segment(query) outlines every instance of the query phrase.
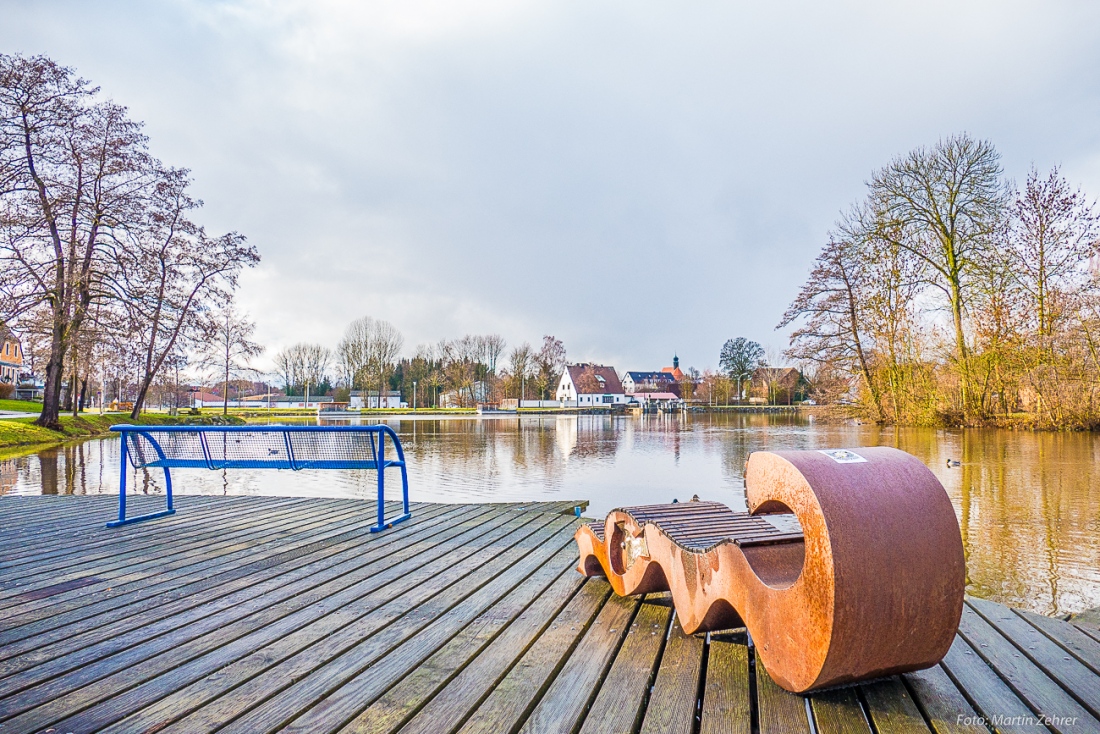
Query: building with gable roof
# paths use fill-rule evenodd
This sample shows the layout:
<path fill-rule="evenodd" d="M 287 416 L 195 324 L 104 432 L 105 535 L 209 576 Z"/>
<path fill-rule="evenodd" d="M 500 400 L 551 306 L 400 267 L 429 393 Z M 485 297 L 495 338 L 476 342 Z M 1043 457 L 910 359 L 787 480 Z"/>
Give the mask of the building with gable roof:
<path fill-rule="evenodd" d="M 23 356 L 20 341 L 8 326 L 0 321 L 0 340 L 2 344 L 0 348 L 0 383 L 10 384 L 14 387 L 19 384 L 23 366 Z"/>
<path fill-rule="evenodd" d="M 604 405 L 625 404 L 627 400 L 625 391 L 614 367 L 589 363 L 567 365 L 559 382 L 555 397 L 559 402 L 574 403 L 579 407 L 593 407 Z"/>
<path fill-rule="evenodd" d="M 684 374 L 680 369 L 678 356 L 674 354 L 673 365 L 670 367 L 666 367 L 662 368 L 662 372 L 671 375 L 674 381 L 678 383 L 683 380 Z"/>
<path fill-rule="evenodd" d="M 622 380 L 622 384 L 627 395 L 632 395 L 636 393 L 669 392 L 676 380 L 672 373 L 664 371 L 627 371 Z"/>

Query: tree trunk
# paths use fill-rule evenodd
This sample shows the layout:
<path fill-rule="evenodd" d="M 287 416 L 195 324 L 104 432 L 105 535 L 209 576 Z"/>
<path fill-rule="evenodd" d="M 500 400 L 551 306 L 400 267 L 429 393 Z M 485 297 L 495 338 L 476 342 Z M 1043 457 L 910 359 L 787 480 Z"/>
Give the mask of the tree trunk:
<path fill-rule="evenodd" d="M 151 384 L 152 375 L 147 374 L 140 386 L 129 418 L 136 421 L 139 417 L 143 408 L 146 397 Z"/>
<path fill-rule="evenodd" d="M 43 393 L 43 409 L 35 424 L 58 431 L 61 429 L 59 418 L 61 406 L 62 380 L 64 357 L 63 341 L 58 333 L 59 329 L 55 327 L 54 337 L 50 355 L 47 362 Z"/>
<path fill-rule="evenodd" d="M 78 407 L 79 412 L 83 412 L 85 409 L 85 402 L 87 394 L 88 378 L 86 377 L 81 380 Z"/>

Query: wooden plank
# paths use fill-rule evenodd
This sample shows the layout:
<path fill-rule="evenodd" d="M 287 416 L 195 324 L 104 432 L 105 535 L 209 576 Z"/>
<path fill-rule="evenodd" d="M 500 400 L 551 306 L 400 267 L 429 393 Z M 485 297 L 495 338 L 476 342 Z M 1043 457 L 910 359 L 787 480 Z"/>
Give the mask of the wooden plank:
<path fill-rule="evenodd" d="M 667 634 L 672 613 L 671 603 L 667 595 L 649 595 L 642 604 L 586 716 L 580 734 L 633 734 L 641 721 L 648 692 L 654 680 Z M 582 648 L 576 654 L 583 654 Z"/>
<path fill-rule="evenodd" d="M 9 523 L 18 524 L 20 532 L 37 532 L 42 529 L 65 523 L 72 529 L 77 531 L 90 527 L 92 515 L 114 507 L 117 517 L 117 505 L 111 499 L 117 500 L 117 493 L 110 495 L 50 497 L 44 496 L 0 497 L 0 507 L 7 506 L 11 509 L 2 512 L 5 525 Z M 163 506 L 164 497 L 133 495 L 135 502 L 150 504 L 158 498 Z"/>
<path fill-rule="evenodd" d="M 566 661 L 519 729 L 520 733 L 563 731 L 573 731 L 583 720 L 584 715 L 622 642 L 625 638 L 640 603 L 640 599 L 612 596 L 605 605 L 604 610 L 585 634 L 579 646 Z"/>
<path fill-rule="evenodd" d="M 96 730 L 156 701 L 156 705 L 147 714 L 159 716 L 157 729 L 192 732 L 216 729 L 234 716 L 248 712 L 233 724 L 248 730 L 274 728 L 280 721 L 265 727 L 255 722 L 261 716 L 282 714 L 272 710 L 288 696 L 269 697 L 293 685 L 295 694 L 302 693 L 302 687 L 317 686 L 330 690 L 326 683 L 334 677 L 352 675 L 357 668 L 346 664 L 347 659 L 367 665 L 410 633 L 433 621 L 438 615 L 430 607 L 445 588 L 462 598 L 463 588 L 448 588 L 462 584 L 473 587 L 509 567 L 509 560 L 520 571 L 528 560 L 521 555 L 531 549 L 519 545 L 503 554 L 493 543 L 500 539 L 544 538 L 562 525 L 550 514 L 517 517 L 479 538 L 461 545 L 462 556 L 441 572 L 427 565 L 378 591 L 341 606 L 341 600 L 333 598 L 332 607 L 303 609 L 308 625 L 270 625 L 226 646 L 214 647 L 181 667 L 159 666 L 166 671 L 159 677 L 58 725 L 75 730 Z M 350 656 L 329 668 L 330 678 L 318 674 L 319 667 L 345 653 Z M 296 712 L 307 708 L 312 699 L 295 697 Z M 479 549 L 491 549 L 496 558 L 485 564 Z M 191 711 L 190 715 L 168 728 L 162 725 Z M 268 698 L 263 707 L 253 708 Z M 447 595 L 442 603 L 453 602 Z M 218 676 L 206 675 L 216 669 Z"/>
<path fill-rule="evenodd" d="M 256 601 L 262 606 L 248 615 L 192 638 L 189 628 L 157 639 L 22 692 L 16 698 L 19 707 L 42 705 L 27 719 L 48 718 L 99 703 L 125 689 L 126 695 L 104 707 L 127 706 L 127 702 L 145 696 L 154 700 L 256 650 L 264 640 L 276 640 L 324 615 L 334 619 L 324 601 L 336 608 L 357 600 L 373 606 L 386 602 L 389 593 L 399 593 L 436 573 L 424 555 L 415 548 L 364 563 L 355 571 L 321 582 L 306 582 L 283 590 L 282 595 L 268 595 Z M 493 533 L 507 531 L 495 525 L 511 518 L 503 513 L 488 524 L 479 519 L 442 532 L 432 552 L 467 557 L 478 550 L 477 538 L 490 542 Z M 155 678 L 167 673 L 176 687 Z M 385 586 L 385 594 L 370 593 Z M 219 679 L 207 680 L 212 686 Z M 124 716 L 140 706 L 134 705 Z"/>
<path fill-rule="evenodd" d="M 1075 728 L 1067 726 L 1065 722 L 1074 721 L 1087 729 L 1093 727 L 1100 732 L 1100 723 L 1033 662 L 1023 655 L 1005 638 L 968 606 L 964 606 L 959 632 L 972 647 L 1025 702 L 1038 713 L 1051 719 L 1050 728 L 1060 734 L 1070 734 Z"/>
<path fill-rule="evenodd" d="M 815 723 L 818 734 L 871 734 L 871 729 L 855 688 L 850 687 L 812 694 L 810 700 Z"/>
<path fill-rule="evenodd" d="M 132 531 L 128 528 L 108 528 L 103 524 L 108 518 L 99 518 L 103 521 L 84 532 L 75 531 L 69 526 L 61 525 L 48 532 L 32 538 L 22 534 L 18 547 L 4 551 L 6 562 L 0 570 L 0 577 L 6 581 L 28 574 L 31 569 L 52 568 L 64 568 L 74 562 L 78 564 L 84 561 L 83 548 L 90 546 L 89 554 L 103 548 L 117 552 L 119 548 L 146 538 L 155 537 L 154 528 L 163 536 L 167 525 L 183 533 L 193 531 L 234 511 L 227 509 L 218 510 L 212 506 L 204 510 L 187 510 L 187 520 L 181 519 L 182 508 L 176 515 L 136 526 L 142 532 Z"/>
<path fill-rule="evenodd" d="M 38 574 L 6 589 L 7 598 L 0 599 L 0 611 L 6 614 L 17 614 L 26 619 L 25 610 L 31 608 L 41 617 L 52 616 L 54 610 L 46 608 L 74 599 L 74 594 L 50 596 L 48 603 L 31 604 L 23 600 L 27 593 L 44 586 L 69 580 L 91 577 L 98 579 L 99 588 L 112 588 L 150 578 L 159 579 L 187 572 L 197 564 L 228 555 L 255 545 L 255 541 L 308 532 L 331 518 L 353 518 L 358 512 L 328 506 L 318 518 L 299 518 L 289 513 L 289 508 L 278 508 L 250 514 L 249 519 L 231 524 L 212 523 L 208 530 L 181 537 L 167 530 L 161 533 L 154 544 L 120 544 L 109 560 L 84 562 L 66 567 L 66 571 Z"/>
<path fill-rule="evenodd" d="M 486 614 L 490 617 L 481 624 L 473 624 L 387 691 L 340 730 L 344 734 L 378 734 L 395 731 L 431 701 L 435 700 L 437 694 L 461 675 L 466 674 L 497 646 L 506 647 L 514 656 L 527 647 L 522 640 L 533 636 L 531 628 L 544 628 L 582 586 L 585 580 L 570 567 L 562 572 L 549 587 L 539 593 L 538 597 L 514 619 L 509 620 L 501 632 L 481 646 L 476 646 L 497 619 L 496 611 Z M 570 561 L 575 560 L 575 552 L 569 548 Z M 453 721 L 452 717 L 444 717 L 444 721 Z"/>
<path fill-rule="evenodd" d="M 362 553 L 368 541 L 384 536 L 372 536 L 362 533 L 360 545 L 342 544 L 315 550 L 312 554 L 292 560 L 288 566 L 279 566 L 234 579 L 231 584 L 207 589 L 213 596 L 198 594 L 167 601 L 144 613 L 140 625 L 127 626 L 123 633 L 108 622 L 46 647 L 35 649 L 33 655 L 28 654 L 0 663 L 0 673 L 10 675 L 21 670 L 38 666 L 21 677 L 7 677 L 0 681 L 0 695 L 7 695 L 40 680 L 52 677 L 155 639 L 169 632 L 182 631 L 185 636 L 172 637 L 172 644 L 179 644 L 255 611 L 260 611 L 302 590 L 296 583 L 304 581 L 316 585 L 337 577 L 371 567 L 377 571 L 382 570 L 381 559 Z M 366 546 L 377 552 L 393 554 L 389 560 L 396 561 L 429 547 L 423 543 L 425 536 L 439 531 L 433 521 L 422 520 L 423 525 L 405 527 L 416 532 L 386 535 L 387 540 Z M 469 514 L 467 521 L 480 522 L 485 515 L 474 512 Z M 455 516 L 447 512 L 439 521 L 445 522 Z M 111 612 L 100 616 L 112 617 Z"/>
<path fill-rule="evenodd" d="M 429 700 L 400 730 L 404 734 L 449 734 L 464 724 L 470 716 L 500 685 L 507 676 L 511 675 L 510 687 L 527 697 L 521 703 L 518 696 L 510 701 L 506 695 L 500 694 L 495 706 L 503 708 L 515 703 L 521 711 L 507 716 L 514 726 L 521 718 L 523 710 L 543 682 L 543 676 L 549 676 L 580 637 L 581 632 L 590 626 L 611 593 L 609 585 L 603 579 L 585 579 L 579 591 L 548 623 L 535 618 L 527 625 L 512 625 L 460 673 Z M 513 674 L 518 660 L 521 666 Z"/>
<path fill-rule="evenodd" d="M 810 734 L 811 730 L 805 702 L 803 697 L 789 692 L 779 687 L 772 679 L 757 656 L 754 661 L 756 688 L 756 701 L 760 734 Z"/>
<path fill-rule="evenodd" d="M 238 604 L 252 597 L 270 592 L 310 571 L 315 573 L 345 561 L 359 561 L 357 555 L 364 546 L 383 552 L 417 538 L 438 522 L 459 521 L 470 514 L 470 508 L 457 508 L 442 515 L 425 512 L 419 523 L 405 526 L 379 540 L 352 525 L 350 539 L 341 532 L 316 533 L 311 537 L 273 547 L 258 555 L 244 556 L 240 565 L 210 573 L 204 577 L 178 586 L 149 586 L 88 604 L 83 609 L 61 614 L 54 624 L 44 621 L 31 624 L 31 636 L 0 648 L 0 676 L 26 668 L 28 660 L 37 663 L 83 648 L 90 653 L 89 646 L 103 644 L 116 650 L 120 641 L 129 635 L 140 634 L 144 640 L 166 630 L 155 622 L 197 607 L 203 608 L 185 621 L 209 615 L 230 604 Z M 114 627 L 135 615 L 140 615 L 139 620 L 128 625 L 128 631 L 119 635 Z M 328 562 L 314 567 L 323 557 Z"/>
<path fill-rule="evenodd" d="M 493 598 L 478 597 L 476 593 L 490 580 L 505 584 L 522 577 L 546 560 L 546 555 L 532 550 L 544 544 L 564 546 L 571 534 L 561 515 L 531 513 L 521 527 L 506 525 L 502 534 L 485 545 L 484 553 L 472 554 L 410 588 L 405 595 L 375 608 L 348 624 L 343 617 L 324 619 L 260 651 L 266 664 L 258 669 L 255 663 L 242 671 L 240 665 L 225 669 L 230 682 L 248 676 L 247 682 L 163 731 L 191 732 L 215 730 L 228 733 L 274 730 L 289 723 L 290 719 L 323 699 L 360 672 L 372 666 L 380 676 L 384 671 L 378 661 L 426 626 L 436 627 L 439 618 L 474 595 L 472 617 L 482 610 L 475 605 L 492 603 Z M 330 699 L 314 712 L 314 716 L 335 713 L 337 699 Z M 195 693 L 189 691 L 186 702 L 193 705 Z M 358 712 L 353 710 L 343 718 L 351 719 Z M 501 588 L 490 586 L 490 596 Z M 232 717 L 232 724 L 221 726 Z"/>
<path fill-rule="evenodd" d="M 1100 677 L 1048 637 L 1006 607 L 984 600 L 973 598 L 966 603 L 1048 676 L 1055 681 L 1095 717 L 1100 717 Z"/>
<path fill-rule="evenodd" d="M 138 573 L 103 577 L 96 574 L 94 583 L 87 587 L 56 595 L 48 605 L 37 605 L 30 601 L 6 612 L 15 615 L 7 628 L 0 632 L 0 644 L 6 645 L 42 631 L 67 624 L 66 613 L 76 611 L 79 618 L 90 613 L 88 595 L 94 594 L 98 611 L 108 607 L 117 608 L 124 604 L 120 599 L 136 592 L 146 596 L 156 593 L 163 593 L 173 588 L 193 581 L 206 579 L 232 568 L 234 564 L 246 560 L 253 554 L 280 547 L 293 538 L 308 540 L 326 525 L 323 521 L 319 523 L 305 523 L 273 540 L 262 541 L 266 531 L 261 528 L 256 535 L 229 537 L 225 543 L 215 545 L 206 554 L 199 548 L 186 563 L 165 563 L 159 574 L 151 563 Z M 296 520 L 286 519 L 287 527 L 299 525 Z M 156 557 L 160 554 L 152 549 L 146 549 L 149 555 Z M 370 523 L 364 519 L 357 524 L 361 529 Z"/>
<path fill-rule="evenodd" d="M 751 734 L 751 720 L 752 716 L 749 677 L 749 661 L 747 641 L 730 637 L 721 637 L 711 634 L 699 734 Z"/>
<path fill-rule="evenodd" d="M 56 536 L 42 539 L 42 549 L 31 558 L 15 561 L 10 566 L 21 568 L 26 573 L 28 564 L 46 565 L 55 568 L 74 558 L 82 562 L 87 561 L 114 558 L 120 547 L 140 546 L 162 541 L 166 534 L 181 540 L 208 533 L 216 526 L 231 527 L 252 522 L 256 515 L 276 511 L 284 514 L 306 511 L 318 512 L 346 508 L 346 501 L 332 499 L 317 504 L 305 498 L 257 498 L 263 502 L 241 502 L 239 497 L 232 502 L 220 503 L 207 503 L 198 507 L 177 507 L 177 514 L 152 521 L 110 529 L 103 524 L 110 516 L 100 516 L 95 526 L 82 533 L 71 534 L 71 527 L 63 524 L 58 530 L 73 539 L 58 544 Z M 146 510 L 161 510 L 163 506 L 147 505 Z"/>
<path fill-rule="evenodd" d="M 345 501 L 333 500 L 315 506 L 309 500 L 300 498 L 273 498 L 262 503 L 227 503 L 223 506 L 211 503 L 195 508 L 178 507 L 177 514 L 150 522 L 119 528 L 106 528 L 102 522 L 97 522 L 95 527 L 77 537 L 67 525 L 60 528 L 65 537 L 59 543 L 55 533 L 43 540 L 41 548 L 28 548 L 28 557 L 20 558 L 9 557 L 9 561 L 0 570 L 0 577 L 15 572 L 28 576 L 32 569 L 67 567 L 70 562 L 87 563 L 98 560 L 116 558 L 120 548 L 141 547 L 150 542 L 159 542 L 168 534 L 174 541 L 190 538 L 200 533 L 209 535 L 210 530 L 218 526 L 230 527 L 243 520 L 251 522 L 257 514 L 275 511 L 285 514 L 302 507 L 311 507 L 315 510 L 347 508 Z M 150 506 L 149 510 L 162 509 Z"/>
<path fill-rule="evenodd" d="M 1065 621 L 1044 616 L 1021 610 L 1015 609 L 1011 610 L 1037 629 L 1086 666 L 1094 673 L 1100 675 L 1100 642 L 1087 635 L 1078 627 Z"/>
<path fill-rule="evenodd" d="M 286 508 L 276 507 L 242 517 L 222 516 L 222 522 L 212 522 L 205 528 L 196 529 L 194 533 L 177 534 L 165 527 L 152 544 L 117 544 L 113 550 L 65 567 L 65 571 L 59 571 L 53 563 L 47 562 L 43 572 L 20 578 L 18 585 L 13 584 L 3 591 L 4 598 L 0 600 L 0 609 L 10 614 L 21 614 L 19 595 L 42 585 L 87 576 L 99 576 L 105 584 L 143 578 L 154 568 L 160 567 L 162 573 L 189 566 L 194 560 L 217 554 L 219 550 L 233 547 L 249 539 L 279 532 L 284 527 L 294 527 L 295 523 L 315 523 L 319 517 L 350 514 L 329 503 L 323 503 L 297 516 L 288 514 Z M 57 598 L 52 604 L 65 599 Z"/>
<path fill-rule="evenodd" d="M 638 604 L 638 600 L 613 595 L 607 598 L 595 620 L 584 626 L 573 624 L 566 628 L 567 619 L 556 620 L 498 684 L 461 727 L 462 732 L 492 734 L 505 731 L 540 729 L 544 731 L 569 731 L 577 724 L 585 706 L 595 693 L 595 686 L 621 643 Z M 575 644 L 583 654 L 573 654 Z"/>
<path fill-rule="evenodd" d="M 892 677 L 860 685 L 870 718 L 878 734 L 928 734 L 930 728 L 903 682 L 896 675 Z"/>
<path fill-rule="evenodd" d="M 233 639 L 234 634 L 243 634 L 270 621 L 309 607 L 312 603 L 344 594 L 366 581 L 379 584 L 417 566 L 417 555 L 426 548 L 440 547 L 434 553 L 445 552 L 447 540 L 455 536 L 484 533 L 482 518 L 476 516 L 464 523 L 444 531 L 430 541 L 418 540 L 400 550 L 382 557 L 362 556 L 355 565 L 341 564 L 329 569 L 323 569 L 242 604 L 234 605 L 198 623 L 179 625 L 168 634 L 136 644 L 132 642 L 119 654 L 105 658 L 96 664 L 85 666 L 53 681 L 54 688 L 66 681 L 72 681 L 69 689 L 75 689 L 99 675 L 109 674 L 113 670 L 123 669 L 132 676 L 140 668 L 134 665 L 139 661 L 152 658 L 166 648 L 174 654 L 203 643 L 203 639 Z M 155 660 L 142 666 L 156 665 Z"/>
<path fill-rule="evenodd" d="M 1097 629 L 1094 625 L 1088 624 L 1090 625 L 1075 622 L 1074 626 L 1087 635 L 1095 640 L 1100 641 L 1100 629 Z"/>
<path fill-rule="evenodd" d="M 999 733 L 1012 734 L 1035 733 L 1035 727 L 1018 723 L 1034 716 L 1033 712 L 1020 698 L 974 650 L 962 637 L 957 635 L 942 663 L 945 670 L 982 717 Z"/>
<path fill-rule="evenodd" d="M 428 657 L 464 632 L 475 638 L 481 635 L 492 636 L 503 624 L 492 618 L 496 613 L 508 617 L 520 611 L 539 591 L 569 568 L 575 562 L 576 550 L 573 540 L 574 529 L 571 523 L 537 546 L 524 542 L 516 546 L 519 560 L 506 566 L 486 584 L 441 614 L 432 609 L 423 610 L 431 619 L 430 623 L 410 626 L 404 631 L 401 624 L 392 625 L 372 644 L 379 648 L 387 644 L 386 637 L 398 642 L 368 668 L 350 678 L 347 669 L 350 661 L 361 667 L 366 656 L 354 651 L 341 660 L 334 660 L 322 670 L 313 672 L 298 690 L 285 692 L 288 703 L 284 716 L 292 717 L 298 701 L 311 698 L 321 702 L 279 730 L 291 734 L 310 734 L 337 731 L 405 675 L 417 669 Z M 250 728 L 242 724 L 236 731 L 247 732 Z M 345 679 L 338 689 L 331 690 L 341 679 Z M 562 517 L 561 513 L 547 513 L 554 517 Z M 447 604 L 456 601 L 448 594 Z"/>
<path fill-rule="evenodd" d="M 656 680 L 645 711 L 641 730 L 641 734 L 691 734 L 694 730 L 698 713 L 698 697 L 705 642 L 703 638 L 685 633 L 675 616 L 660 664 Z"/>
<path fill-rule="evenodd" d="M 932 729 L 937 734 L 985 734 L 989 731 L 969 702 L 941 666 L 937 665 L 933 668 L 906 674 L 903 677 L 910 691 Z"/>
<path fill-rule="evenodd" d="M 70 605 L 69 612 L 56 606 L 53 615 L 43 620 L 27 622 L 21 617 L 20 633 L 0 633 L 6 647 L 0 648 L 0 659 L 6 657 L 13 640 L 39 634 L 58 627 L 64 627 L 66 637 L 75 633 L 74 625 L 79 625 L 94 614 L 123 608 L 159 595 L 170 594 L 176 596 L 193 592 L 198 586 L 211 585 L 238 572 L 250 573 L 258 571 L 281 558 L 289 558 L 324 547 L 331 547 L 349 540 L 364 538 L 373 539 L 377 536 L 366 536 L 362 530 L 373 521 L 364 521 L 313 532 L 296 538 L 285 538 L 266 544 L 259 544 L 234 556 L 228 561 L 219 560 L 213 565 L 199 566 L 194 569 L 195 573 L 160 581 L 153 580 L 124 590 L 111 589 L 97 594 L 93 602 L 83 598 L 82 603 Z M 407 526 L 403 526 L 386 537 L 403 534 Z M 116 613 L 111 620 L 116 622 L 125 617 Z M 169 598 L 158 599 L 162 603 Z"/>
<path fill-rule="evenodd" d="M 115 510 L 90 512 L 88 518 L 77 521 L 66 519 L 56 522 L 39 522 L 14 528 L 17 534 L 19 549 L 7 556 L 0 569 L 5 570 L 10 567 L 36 561 L 41 557 L 52 558 L 71 556 L 82 546 L 88 543 L 113 541 L 128 542 L 162 533 L 165 526 L 186 530 L 200 525 L 227 513 L 240 514 L 246 509 L 257 509 L 260 505 L 242 500 L 271 499 L 284 506 L 309 502 L 302 498 L 219 498 L 227 501 L 218 503 L 208 502 L 195 503 L 196 497 L 180 497 L 176 499 L 177 514 L 153 522 L 130 525 L 117 528 L 106 528 L 105 523 L 118 517 Z M 128 504 L 133 503 L 130 514 L 135 515 L 164 509 L 164 498 L 128 497 Z"/>

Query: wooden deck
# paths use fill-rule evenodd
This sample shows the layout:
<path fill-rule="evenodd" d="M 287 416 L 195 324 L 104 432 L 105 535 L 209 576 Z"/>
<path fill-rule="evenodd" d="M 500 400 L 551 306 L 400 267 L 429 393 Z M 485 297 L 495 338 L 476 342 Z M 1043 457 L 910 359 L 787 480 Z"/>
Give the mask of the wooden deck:
<path fill-rule="evenodd" d="M 987 732 L 981 714 L 996 732 L 1035 732 L 1040 714 L 1055 732 L 1100 732 L 1100 631 L 969 599 L 957 642 L 942 665 L 931 670 L 803 698 L 781 691 L 756 662 L 744 634 L 685 636 L 663 598 L 618 599 L 602 580 L 583 580 L 575 571 L 573 503 L 414 506 L 414 520 L 382 534 L 369 534 L 373 504 L 354 500 L 183 496 L 175 517 L 109 530 L 102 525 L 116 511 L 113 497 L 0 497 L 0 733 L 62 732 L 457 732 L 850 733 Z M 138 497 L 132 512 L 151 511 L 160 499 Z"/>

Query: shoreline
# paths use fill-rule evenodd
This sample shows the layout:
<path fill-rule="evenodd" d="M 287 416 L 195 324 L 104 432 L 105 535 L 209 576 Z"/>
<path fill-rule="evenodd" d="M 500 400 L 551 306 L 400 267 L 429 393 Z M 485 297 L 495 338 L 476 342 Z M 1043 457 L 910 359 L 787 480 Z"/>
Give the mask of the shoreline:
<path fill-rule="evenodd" d="M 63 431 L 57 432 L 34 425 L 35 416 L 25 414 L 21 417 L 0 417 L 0 459 L 13 458 L 74 441 L 107 437 L 111 425 L 129 422 L 152 425 L 223 424 L 258 424 L 274 419 L 314 419 L 318 417 L 317 410 L 234 408 L 224 417 L 219 409 L 203 410 L 197 414 L 185 413 L 175 416 L 158 412 L 143 413 L 139 421 L 130 421 L 128 413 L 119 412 L 111 413 L 86 412 L 75 418 L 70 414 L 61 415 Z M 332 419 L 351 418 L 362 419 L 396 417 L 425 419 L 459 417 L 499 419 L 503 417 L 591 415 L 624 415 L 606 406 L 557 408 L 521 408 L 516 412 L 478 414 L 474 408 L 417 408 L 364 409 L 333 415 Z M 797 414 L 825 424 L 853 423 L 863 425 L 875 425 L 850 406 L 820 405 L 722 405 L 718 406 L 690 406 L 686 411 L 648 415 L 725 414 Z M 946 421 L 933 424 L 881 423 L 882 428 L 984 429 L 1039 432 L 1096 432 L 1097 428 L 1070 426 L 1050 426 L 1037 423 L 1030 415 L 1015 415 L 1010 417 L 965 424 Z"/>
<path fill-rule="evenodd" d="M 14 458 L 71 442 L 111 436 L 110 426 L 130 422 L 128 413 L 84 413 L 75 418 L 70 414 L 60 416 L 63 430 L 59 432 L 34 425 L 34 417 L 0 419 L 0 459 Z M 143 414 L 139 420 L 132 422 L 141 425 L 179 425 L 224 422 L 203 416 L 171 416 L 167 414 L 150 413 Z M 242 425 L 246 421 L 230 415 L 225 423 Z"/>

